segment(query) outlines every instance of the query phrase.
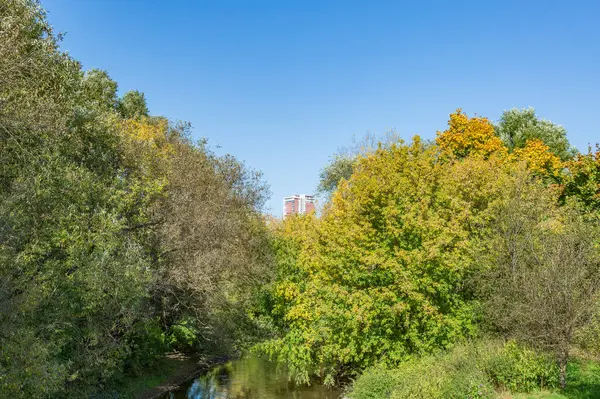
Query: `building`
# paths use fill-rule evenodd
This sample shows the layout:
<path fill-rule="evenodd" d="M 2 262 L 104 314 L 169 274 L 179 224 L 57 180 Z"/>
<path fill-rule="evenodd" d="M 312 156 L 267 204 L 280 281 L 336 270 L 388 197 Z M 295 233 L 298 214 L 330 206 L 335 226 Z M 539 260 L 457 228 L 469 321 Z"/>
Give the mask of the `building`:
<path fill-rule="evenodd" d="M 307 214 L 315 210 L 316 198 L 312 195 L 303 194 L 299 195 L 297 194 L 292 196 L 284 197 L 283 202 L 283 217 L 294 214 Z"/>

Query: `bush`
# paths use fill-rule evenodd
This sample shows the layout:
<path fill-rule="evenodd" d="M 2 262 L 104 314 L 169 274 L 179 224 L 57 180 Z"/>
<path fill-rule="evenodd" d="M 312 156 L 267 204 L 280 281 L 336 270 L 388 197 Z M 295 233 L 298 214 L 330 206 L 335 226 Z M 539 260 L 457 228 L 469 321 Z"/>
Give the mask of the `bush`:
<path fill-rule="evenodd" d="M 170 327 L 167 337 L 168 342 L 171 348 L 184 352 L 189 352 L 193 350 L 198 341 L 198 335 L 196 330 L 194 321 L 190 320 L 184 319 Z"/>
<path fill-rule="evenodd" d="M 491 381 L 496 387 L 515 392 L 528 392 L 539 389 L 546 388 L 554 388 L 558 386 L 558 368 L 555 362 L 548 356 L 520 346 L 512 340 L 504 345 L 503 349 L 499 354 L 488 359 L 486 369 Z"/>
<path fill-rule="evenodd" d="M 356 381 L 353 385 L 350 396 L 353 399 L 374 399 L 389 398 L 394 390 L 398 383 L 398 379 L 395 372 L 382 366 L 378 366 L 366 370 Z"/>
<path fill-rule="evenodd" d="M 594 313 L 594 315 L 589 323 L 585 326 L 577 330 L 575 336 L 575 341 L 578 348 L 590 354 L 595 357 L 600 357 L 600 304 L 597 304 Z"/>
<path fill-rule="evenodd" d="M 391 398 L 458 398 L 495 398 L 494 389 L 479 362 L 480 354 L 479 348 L 464 345 L 457 347 L 445 355 L 428 356 L 409 363 L 405 366 L 400 368 L 397 373 L 398 383 L 392 394 Z"/>
<path fill-rule="evenodd" d="M 139 324 L 132 332 L 130 339 L 130 351 L 129 356 L 126 361 L 124 370 L 128 374 L 123 378 L 129 378 L 135 375 L 142 374 L 155 364 L 157 360 L 161 359 L 166 352 L 171 349 L 163 331 L 156 320 L 152 319 Z"/>
<path fill-rule="evenodd" d="M 517 392 L 531 391 L 542 388 L 556 387 L 558 383 L 556 365 L 547 357 L 511 342 L 503 344 L 496 341 L 481 341 L 457 346 L 447 353 L 423 357 L 404 363 L 400 368 L 391 370 L 380 367 L 366 370 L 352 385 L 348 393 L 350 399 L 369 399 L 408 398 L 421 399 L 444 398 L 471 399 L 496 397 L 495 389 L 505 389 Z"/>

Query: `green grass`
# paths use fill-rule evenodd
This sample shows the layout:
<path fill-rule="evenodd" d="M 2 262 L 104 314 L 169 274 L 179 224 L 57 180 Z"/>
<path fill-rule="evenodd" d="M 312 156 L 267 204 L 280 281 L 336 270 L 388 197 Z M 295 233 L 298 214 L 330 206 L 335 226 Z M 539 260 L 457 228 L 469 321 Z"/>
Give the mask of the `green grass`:
<path fill-rule="evenodd" d="M 506 399 L 564 399 L 568 398 L 568 397 L 558 393 L 548 392 L 537 392 L 539 393 L 523 394 L 519 394 L 511 396 L 510 395 L 506 396 L 502 396 L 499 398 Z"/>
<path fill-rule="evenodd" d="M 568 371 L 567 389 L 563 392 L 539 392 L 526 394 L 504 395 L 499 397 L 503 399 L 600 399 L 600 363 L 588 361 L 574 361 L 570 363 Z"/>

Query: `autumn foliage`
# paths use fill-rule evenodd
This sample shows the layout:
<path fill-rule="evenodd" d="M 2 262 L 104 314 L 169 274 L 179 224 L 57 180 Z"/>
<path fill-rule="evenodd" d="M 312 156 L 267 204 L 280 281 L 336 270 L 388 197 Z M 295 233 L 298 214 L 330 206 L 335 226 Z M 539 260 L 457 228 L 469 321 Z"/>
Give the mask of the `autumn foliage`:
<path fill-rule="evenodd" d="M 436 142 L 442 154 L 446 157 L 459 159 L 468 156 L 481 156 L 485 158 L 492 156 L 503 156 L 507 153 L 507 149 L 503 144 L 501 139 L 495 134 L 493 125 L 487 118 L 477 117 L 470 118 L 459 109 L 455 113 L 451 114 L 447 130 L 437 133 Z"/>
<path fill-rule="evenodd" d="M 521 182 L 530 182 L 535 189 L 549 190 L 548 198 L 557 198 L 557 191 L 562 191 L 575 201 L 580 199 L 593 206 L 598 197 L 597 155 L 585 155 L 564 163 L 541 139 L 531 139 L 523 146 L 509 149 L 496 133 L 493 124 L 486 118 L 468 116 L 459 109 L 450 116 L 447 130 L 438 133 L 434 144 L 424 143 L 417 135 L 409 144 L 401 141 L 356 158 L 351 178 L 341 180 L 321 218 L 313 216 L 287 218 L 276 232 L 278 277 L 268 291 L 268 313 L 281 335 L 260 345 L 259 349 L 285 364 L 298 381 L 307 382 L 316 374 L 329 384 L 350 378 L 367 367 L 382 363 L 393 366 L 420 355 L 452 347 L 456 342 L 477 336 L 480 328 L 479 299 L 472 283 L 474 277 L 482 273 L 485 264 L 477 255 L 479 245 L 486 240 L 500 209 Z M 579 193 L 574 187 L 581 187 L 584 175 L 586 179 Z"/>

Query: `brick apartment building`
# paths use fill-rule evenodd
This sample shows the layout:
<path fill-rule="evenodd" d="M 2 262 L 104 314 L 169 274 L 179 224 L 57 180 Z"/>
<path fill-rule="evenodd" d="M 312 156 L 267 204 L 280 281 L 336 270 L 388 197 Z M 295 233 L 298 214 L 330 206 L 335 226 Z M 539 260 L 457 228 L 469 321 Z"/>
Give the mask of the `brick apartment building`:
<path fill-rule="evenodd" d="M 283 202 L 283 217 L 293 214 L 307 214 L 315 210 L 315 204 L 316 200 L 313 195 L 302 194 L 300 195 L 297 194 L 292 196 L 284 197 Z"/>

